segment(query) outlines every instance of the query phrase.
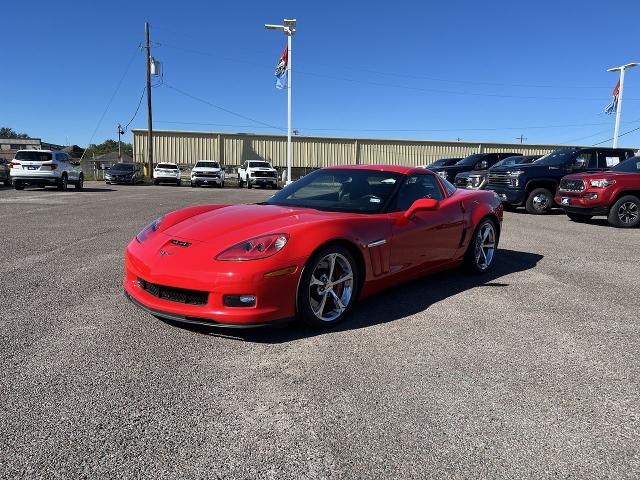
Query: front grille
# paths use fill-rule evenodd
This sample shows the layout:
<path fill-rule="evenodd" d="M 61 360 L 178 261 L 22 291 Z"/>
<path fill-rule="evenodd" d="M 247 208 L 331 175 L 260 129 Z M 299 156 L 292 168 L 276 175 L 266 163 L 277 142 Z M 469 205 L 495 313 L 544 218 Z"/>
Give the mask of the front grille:
<path fill-rule="evenodd" d="M 252 177 L 261 178 L 267 177 L 272 178 L 273 178 L 277 176 L 277 172 L 252 172 L 251 175 Z"/>
<path fill-rule="evenodd" d="M 576 192 L 580 192 L 585 190 L 585 184 L 583 180 L 573 179 L 562 179 L 560 183 L 560 190 Z"/>
<path fill-rule="evenodd" d="M 197 172 L 196 172 L 195 175 L 197 177 L 201 177 L 216 178 L 220 177 L 220 174 L 218 173 Z"/>
<path fill-rule="evenodd" d="M 138 285 L 145 291 L 158 298 L 174 302 L 193 305 L 206 305 L 208 298 L 208 292 L 171 287 L 155 284 L 138 278 Z"/>
<path fill-rule="evenodd" d="M 490 173 L 488 177 L 488 186 L 511 186 L 511 178 L 507 174 L 495 173 Z"/>

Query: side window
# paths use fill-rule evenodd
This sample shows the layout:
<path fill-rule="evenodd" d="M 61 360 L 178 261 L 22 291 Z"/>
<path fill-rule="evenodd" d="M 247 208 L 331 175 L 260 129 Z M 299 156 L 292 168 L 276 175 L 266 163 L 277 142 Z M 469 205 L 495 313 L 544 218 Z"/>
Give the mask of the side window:
<path fill-rule="evenodd" d="M 578 155 L 570 165 L 573 168 L 577 170 L 597 167 L 596 156 L 594 151 L 585 151 L 578 154 Z"/>
<path fill-rule="evenodd" d="M 432 198 L 438 200 L 442 200 L 444 196 L 440 187 L 433 175 L 425 174 L 409 176 L 399 190 L 396 203 L 396 210 L 405 211 L 417 200 L 421 198 Z"/>
<path fill-rule="evenodd" d="M 624 160 L 625 154 L 621 152 L 599 151 L 598 154 L 598 168 L 602 168 L 604 169 L 613 167 L 619 163 Z"/>

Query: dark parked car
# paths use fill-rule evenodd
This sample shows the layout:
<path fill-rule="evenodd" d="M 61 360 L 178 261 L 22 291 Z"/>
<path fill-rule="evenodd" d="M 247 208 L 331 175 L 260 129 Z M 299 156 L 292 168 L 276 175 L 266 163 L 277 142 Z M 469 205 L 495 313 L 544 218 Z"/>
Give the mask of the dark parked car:
<path fill-rule="evenodd" d="M 143 168 L 141 164 L 133 163 L 117 163 L 108 170 L 105 175 L 105 182 L 108 184 L 114 183 L 115 184 L 119 183 L 134 184 L 142 182 L 144 178 Z"/>
<path fill-rule="evenodd" d="M 485 188 L 487 182 L 487 178 L 492 169 L 501 166 L 511 166 L 519 164 L 528 164 L 533 162 L 541 157 L 540 155 L 529 155 L 525 156 L 521 155 L 517 155 L 508 157 L 500 161 L 488 170 L 475 170 L 458 174 L 455 179 L 455 185 L 460 188 L 472 189 L 476 189 L 476 190 Z"/>
<path fill-rule="evenodd" d="M 528 165 L 519 165 L 493 168 L 490 173 L 487 188 L 496 192 L 506 207 L 515 207 L 523 205 L 530 214 L 546 214 L 555 206 L 554 195 L 558 187 L 561 178 L 568 174 L 589 171 L 599 171 L 606 170 L 626 159 L 633 156 L 634 152 L 630 149 L 618 149 L 594 147 L 592 148 L 570 147 L 556 150 Z"/>
<path fill-rule="evenodd" d="M 4 159 L 0 159 L 0 182 L 3 182 L 5 186 L 9 186 L 11 185 L 10 176 L 10 172 L 9 161 Z"/>
<path fill-rule="evenodd" d="M 424 166 L 421 166 L 421 168 L 432 169 L 436 167 L 447 166 L 453 165 L 459 161 L 462 160 L 462 157 L 457 157 L 453 158 L 445 158 L 439 159 L 432 163 Z"/>
<path fill-rule="evenodd" d="M 453 183 L 456 176 L 460 173 L 471 171 L 486 170 L 494 165 L 501 160 L 511 156 L 517 156 L 517 153 L 483 153 L 479 154 L 473 154 L 460 160 L 453 165 L 429 168 L 434 172 Z"/>

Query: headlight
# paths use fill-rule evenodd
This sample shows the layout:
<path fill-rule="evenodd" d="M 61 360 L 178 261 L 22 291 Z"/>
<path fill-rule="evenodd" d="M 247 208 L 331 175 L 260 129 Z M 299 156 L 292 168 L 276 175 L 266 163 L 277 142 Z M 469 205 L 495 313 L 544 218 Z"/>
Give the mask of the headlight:
<path fill-rule="evenodd" d="M 267 258 L 276 254 L 285 246 L 290 236 L 285 233 L 276 233 L 278 234 L 266 235 L 250 239 L 237 244 L 225 250 L 214 258 L 215 260 L 226 261 L 243 261 Z"/>
<path fill-rule="evenodd" d="M 472 176 L 470 177 L 469 178 L 469 182 L 472 187 L 477 188 L 481 186 L 484 180 L 484 177 L 480 176 Z"/>
<path fill-rule="evenodd" d="M 615 180 L 603 179 L 594 179 L 589 181 L 591 187 L 600 188 L 605 188 L 611 185 L 615 184 Z"/>
<path fill-rule="evenodd" d="M 156 231 L 157 231 L 164 217 L 160 217 L 145 227 L 136 235 L 136 239 L 139 243 L 143 243 L 147 239 Z"/>

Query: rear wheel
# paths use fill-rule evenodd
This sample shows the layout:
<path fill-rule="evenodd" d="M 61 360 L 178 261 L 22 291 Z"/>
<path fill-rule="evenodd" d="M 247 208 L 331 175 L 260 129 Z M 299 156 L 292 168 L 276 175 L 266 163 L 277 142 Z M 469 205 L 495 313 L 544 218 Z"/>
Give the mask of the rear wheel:
<path fill-rule="evenodd" d="M 572 213 L 566 212 L 566 214 L 570 220 L 571 220 L 578 223 L 584 223 L 588 221 L 592 218 L 592 215 L 588 215 L 577 213 Z"/>
<path fill-rule="evenodd" d="M 465 256 L 465 263 L 470 270 L 477 273 L 484 273 L 488 271 L 492 268 L 494 261 L 498 243 L 497 228 L 495 223 L 491 218 L 486 218 L 477 226 L 470 243 Z"/>
<path fill-rule="evenodd" d="M 153 182 L 154 185 L 159 185 L 159 181 L 156 179 L 154 179 Z"/>
<path fill-rule="evenodd" d="M 17 180 L 13 182 L 13 183 L 15 190 L 23 190 L 25 187 L 23 182 Z"/>
<path fill-rule="evenodd" d="M 553 194 L 547 188 L 537 188 L 532 190 L 527 198 L 525 206 L 528 213 L 535 214 L 548 214 L 554 204 Z"/>
<path fill-rule="evenodd" d="M 242 179 L 239 174 L 238 179 L 238 187 L 241 188 L 243 187 L 243 183 Z"/>
<path fill-rule="evenodd" d="M 181 186 L 181 180 L 179 180 L 176 182 L 176 186 L 179 186 L 177 187 Z"/>
<path fill-rule="evenodd" d="M 59 181 L 57 185 L 57 189 L 63 191 L 67 190 L 68 184 L 68 179 L 66 173 L 64 173 Z"/>
<path fill-rule="evenodd" d="M 358 289 L 358 273 L 355 260 L 348 250 L 338 245 L 330 245 L 319 250 L 308 260 L 301 277 L 298 293 L 298 311 L 302 320 L 306 325 L 316 327 L 327 327 L 338 323 L 343 320 L 355 302 Z"/>
<path fill-rule="evenodd" d="M 83 188 L 84 179 L 82 173 L 79 177 L 78 181 L 76 182 L 75 187 L 78 191 L 79 190 Z"/>
<path fill-rule="evenodd" d="M 611 208 L 608 216 L 608 220 L 611 225 L 621 228 L 632 228 L 640 225 L 640 199 L 633 195 L 626 195 L 617 200 Z"/>
<path fill-rule="evenodd" d="M 4 186 L 8 187 L 11 186 L 11 181 L 7 179 L 8 180 L 4 180 Z"/>

